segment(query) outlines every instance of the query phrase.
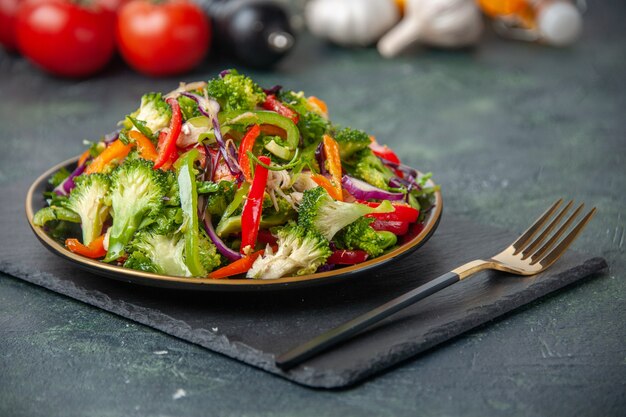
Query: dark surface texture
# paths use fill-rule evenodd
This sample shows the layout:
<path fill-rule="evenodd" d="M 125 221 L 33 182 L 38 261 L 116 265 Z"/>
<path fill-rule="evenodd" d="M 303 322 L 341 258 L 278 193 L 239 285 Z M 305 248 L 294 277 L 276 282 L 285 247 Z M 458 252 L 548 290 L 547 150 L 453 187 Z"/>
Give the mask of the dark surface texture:
<path fill-rule="evenodd" d="M 6 275 L 0 276 L 0 415 L 5 416 L 295 416 L 488 416 L 621 416 L 626 408 L 626 263 L 624 242 L 626 126 L 623 113 L 626 108 L 626 27 L 623 23 L 626 7 L 623 1 L 590 1 L 582 40 L 571 48 L 561 49 L 501 41 L 488 33 L 477 50 L 456 52 L 424 51 L 392 61 L 381 60 L 374 50 L 343 51 L 304 37 L 294 54 L 273 73 L 250 72 L 266 85 L 280 83 L 327 99 L 334 120 L 367 130 L 397 149 L 408 164 L 433 173 L 444 189 L 445 219 L 459 217 L 520 232 L 534 215 L 560 196 L 583 200 L 598 207 L 598 213 L 573 248 L 608 260 L 609 272 L 549 296 L 400 365 L 396 369 L 355 388 L 338 392 L 307 389 L 162 333 Z M 76 154 L 83 138 L 94 138 L 111 128 L 121 116 L 136 107 L 139 95 L 147 90 L 170 90 L 178 79 L 153 80 L 140 77 L 118 63 L 95 79 L 77 82 L 46 77 L 19 58 L 1 56 L 0 61 L 0 184 L 27 184 L 46 168 Z M 207 78 L 226 65 L 214 63 L 182 79 Z M 14 243 L 3 238 L 0 251 L 6 254 Z M 18 239 L 34 239 L 30 232 Z M 232 309 L 249 308 L 235 303 Z"/>
<path fill-rule="evenodd" d="M 20 181 L 8 187 L 0 187 L 0 194 L 8 199 L 0 209 L 0 229 L 5 230 L 4 239 L 15 243 L 0 255 L 1 271 L 165 332 L 308 386 L 334 388 L 350 385 L 522 305 L 605 268 L 605 260 L 598 258 L 587 260 L 578 253 L 569 253 L 546 273 L 526 278 L 494 273 L 483 273 L 445 289 L 387 319 L 359 337 L 286 373 L 279 370 L 274 363 L 279 354 L 380 305 L 464 263 L 487 254 L 495 254 L 515 240 L 515 235 L 465 221 L 445 218 L 431 241 L 417 252 L 367 275 L 320 287 L 278 291 L 273 293 L 210 293 L 151 288 L 124 283 L 87 273 L 66 260 L 49 253 L 29 231 L 21 203 L 26 185 Z"/>

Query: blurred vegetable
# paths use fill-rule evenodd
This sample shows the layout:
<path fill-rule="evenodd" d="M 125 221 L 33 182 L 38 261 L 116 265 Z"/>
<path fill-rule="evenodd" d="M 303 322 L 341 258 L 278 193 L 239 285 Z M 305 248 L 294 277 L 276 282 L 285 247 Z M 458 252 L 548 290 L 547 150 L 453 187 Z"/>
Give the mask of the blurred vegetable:
<path fill-rule="evenodd" d="M 42 0 L 22 3 L 17 14 L 16 33 L 19 50 L 31 61 L 45 70 L 53 74 L 68 77 L 86 77 L 98 72 L 110 61 L 115 49 L 114 32 L 115 16 L 113 12 L 97 5 L 86 5 L 63 0 Z"/>
<path fill-rule="evenodd" d="M 196 5 L 185 0 L 168 0 L 161 2 L 153 2 L 146 0 L 134 0 L 121 7 L 118 13 L 116 35 L 119 48 L 123 57 L 133 68 L 142 73 L 152 76 L 164 76 L 182 73 L 196 67 L 205 56 L 210 46 L 210 23 L 200 8 Z"/>
<path fill-rule="evenodd" d="M 321 38 L 327 39 L 337 44 L 345 46 L 356 46 L 365 47 L 374 43 L 400 19 L 400 11 L 393 0 L 313 0 L 307 4 L 305 15 L 307 26 L 312 33 Z"/>
<path fill-rule="evenodd" d="M 8 51 L 13 51 L 17 49 L 16 28 L 16 15 L 20 1 L 18 0 L 0 0 L 0 44 Z"/>
<path fill-rule="evenodd" d="M 381 38 L 377 46 L 380 54 L 388 58 L 398 55 L 414 43 L 418 42 L 428 45 L 446 48 L 456 48 L 469 46 L 478 42 L 483 28 L 482 17 L 476 3 L 470 0 L 407 0 L 405 16 L 402 21 Z"/>
<path fill-rule="evenodd" d="M 290 17 L 282 1 L 268 0 L 195 0 L 205 8 L 212 20 L 214 32 L 215 43 L 223 54 L 233 57 L 250 67 L 267 68 L 273 66 L 290 52 L 295 44 L 295 38 L 296 34 L 290 23 Z"/>

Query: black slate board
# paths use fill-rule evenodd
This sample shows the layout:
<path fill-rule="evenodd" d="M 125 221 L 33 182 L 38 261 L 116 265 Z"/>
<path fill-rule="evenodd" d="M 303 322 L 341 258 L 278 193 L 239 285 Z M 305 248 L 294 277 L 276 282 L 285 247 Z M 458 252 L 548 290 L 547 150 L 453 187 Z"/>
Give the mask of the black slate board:
<path fill-rule="evenodd" d="M 273 366 L 275 356 L 310 338 L 470 260 L 492 254 L 511 241 L 515 234 L 444 215 L 437 233 L 423 248 L 394 265 L 375 272 L 364 278 L 316 288 L 268 293 L 194 293 L 137 286 L 107 279 L 86 273 L 47 251 L 30 231 L 25 218 L 23 204 L 28 183 L 0 187 L 3 203 L 0 207 L 0 227 L 3 232 L 0 256 L 0 270 L 9 274 L 170 334 L 307 386 L 329 388 L 348 386 L 527 303 L 605 268 L 607 263 L 601 258 L 590 258 L 571 251 L 545 274 L 524 278 L 492 272 L 486 272 L 448 288 L 377 325 L 374 329 L 332 351 L 286 373 Z M 529 213 L 529 220 L 539 213 Z"/>

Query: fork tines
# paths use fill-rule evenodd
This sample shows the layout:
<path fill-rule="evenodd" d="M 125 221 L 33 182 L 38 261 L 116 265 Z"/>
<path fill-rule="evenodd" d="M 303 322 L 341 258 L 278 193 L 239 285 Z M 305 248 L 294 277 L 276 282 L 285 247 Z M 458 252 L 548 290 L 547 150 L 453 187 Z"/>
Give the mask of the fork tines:
<path fill-rule="evenodd" d="M 595 213 L 596 209 L 595 207 L 585 214 L 568 233 L 566 236 L 559 240 L 570 228 L 570 227 L 579 216 L 585 204 L 581 204 L 562 222 L 575 202 L 570 201 L 555 215 L 563 200 L 559 199 L 530 226 L 513 244 L 514 251 L 513 256 L 521 253 L 523 261 L 530 257 L 530 266 L 539 263 L 544 267 L 554 262 L 570 245 L 576 238 Z M 554 233 L 553 230 L 559 225 L 561 226 Z M 536 238 L 535 236 L 541 231 L 541 232 Z"/>

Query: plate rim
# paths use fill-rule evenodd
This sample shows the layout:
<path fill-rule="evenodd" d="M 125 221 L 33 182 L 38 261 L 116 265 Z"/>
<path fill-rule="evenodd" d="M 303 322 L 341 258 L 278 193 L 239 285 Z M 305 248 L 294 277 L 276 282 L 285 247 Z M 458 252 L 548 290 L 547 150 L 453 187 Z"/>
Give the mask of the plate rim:
<path fill-rule="evenodd" d="M 26 195 L 25 204 L 26 217 L 31 229 L 46 248 L 55 254 L 75 263 L 80 267 L 96 274 L 123 281 L 155 287 L 161 287 L 191 289 L 247 291 L 247 290 L 293 288 L 308 285 L 336 282 L 341 278 L 346 279 L 369 270 L 380 267 L 396 258 L 409 254 L 424 244 L 434 233 L 439 223 L 443 209 L 443 199 L 439 190 L 435 192 L 434 208 L 430 213 L 423 229 L 415 237 L 391 251 L 380 256 L 356 265 L 344 267 L 340 269 L 294 277 L 290 277 L 267 280 L 244 279 L 240 278 L 230 279 L 220 279 L 167 276 L 125 268 L 80 256 L 71 252 L 50 237 L 42 227 L 33 224 L 33 211 L 34 193 L 53 173 L 78 161 L 79 156 L 75 156 L 53 166 L 37 177 L 30 186 Z"/>

